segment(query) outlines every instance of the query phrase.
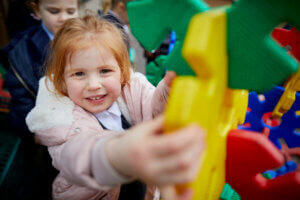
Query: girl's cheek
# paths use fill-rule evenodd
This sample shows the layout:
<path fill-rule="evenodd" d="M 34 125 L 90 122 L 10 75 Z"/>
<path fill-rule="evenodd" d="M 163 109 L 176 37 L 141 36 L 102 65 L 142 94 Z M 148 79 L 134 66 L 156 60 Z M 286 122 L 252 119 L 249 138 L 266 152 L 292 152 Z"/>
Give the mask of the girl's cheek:
<path fill-rule="evenodd" d="M 117 81 L 115 81 L 115 82 L 111 84 L 111 88 L 110 89 L 115 96 L 119 96 L 121 93 L 121 83 Z"/>

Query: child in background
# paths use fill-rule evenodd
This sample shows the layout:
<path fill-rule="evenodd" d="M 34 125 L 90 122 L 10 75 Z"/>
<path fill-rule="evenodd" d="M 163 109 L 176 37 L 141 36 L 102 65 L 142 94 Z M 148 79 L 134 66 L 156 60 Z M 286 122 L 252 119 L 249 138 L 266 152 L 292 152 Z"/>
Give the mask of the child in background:
<path fill-rule="evenodd" d="M 26 121 L 29 128 L 43 144 L 47 146 L 53 161 L 54 167 L 59 170 L 59 174 L 56 178 L 53 185 L 53 199 L 108 199 L 112 200 L 123 199 L 159 199 L 159 191 L 153 185 L 157 185 L 166 191 L 173 191 L 169 185 L 183 183 L 192 180 L 198 171 L 200 155 L 203 150 L 204 140 L 201 129 L 195 126 L 190 126 L 177 131 L 172 134 L 161 135 L 163 119 L 159 117 L 153 121 L 152 118 L 158 116 L 163 110 L 168 94 L 169 87 L 176 74 L 169 72 L 156 88 L 149 83 L 142 74 L 131 72 L 128 52 L 121 31 L 111 23 L 95 16 L 87 16 L 80 18 L 68 20 L 56 35 L 52 46 L 53 50 L 48 62 L 46 77 L 41 79 L 36 105 L 28 115 Z M 187 199 L 191 196 L 190 190 L 180 195 L 168 192 L 167 197 L 172 200 Z M 147 185 L 147 190 L 145 184 L 139 181 L 144 181 Z M 136 127 L 128 128 L 132 125 Z"/>
<path fill-rule="evenodd" d="M 51 161 L 46 148 L 36 145 L 33 139 L 33 134 L 29 131 L 25 122 L 25 118 L 29 111 L 34 107 L 38 88 L 38 81 L 42 75 L 42 68 L 48 51 L 50 46 L 49 44 L 53 36 L 67 19 L 73 18 L 78 16 L 78 0 L 29 0 L 28 3 L 36 18 L 41 20 L 41 25 L 30 28 L 16 38 L 12 39 L 9 45 L 2 50 L 3 55 L 1 56 L 6 64 L 7 72 L 5 78 L 5 85 L 12 97 L 10 104 L 10 120 L 13 127 L 22 139 L 20 152 L 25 153 L 23 158 L 25 166 L 22 166 L 26 179 L 21 192 L 20 193 L 21 199 L 46 199 L 47 194 L 51 194 L 51 189 L 53 178 L 52 172 L 56 174 L 53 168 L 49 170 Z M 38 196 L 40 194 L 43 196 Z"/>
<path fill-rule="evenodd" d="M 100 15 L 105 14 L 107 14 L 111 16 L 112 17 L 112 21 L 117 21 L 124 30 L 126 34 L 129 34 L 129 22 L 126 5 L 130 0 L 102 0 L 101 3 L 102 7 L 102 11 L 99 10 L 98 12 Z"/>
<path fill-rule="evenodd" d="M 13 39 L 9 45 L 3 50 L 5 52 L 8 63 L 8 71 L 5 78 L 5 84 L 12 96 L 10 111 L 10 116 L 14 127 L 22 131 L 28 131 L 25 121 L 25 118 L 29 111 L 34 107 L 38 86 L 38 81 L 42 75 L 41 67 L 42 67 L 49 49 L 49 44 L 55 34 L 60 27 L 67 19 L 77 17 L 78 15 L 78 4 L 77 0 L 30 0 L 28 2 L 36 17 L 41 20 L 41 25 L 31 28 L 25 32 L 21 39 Z"/>

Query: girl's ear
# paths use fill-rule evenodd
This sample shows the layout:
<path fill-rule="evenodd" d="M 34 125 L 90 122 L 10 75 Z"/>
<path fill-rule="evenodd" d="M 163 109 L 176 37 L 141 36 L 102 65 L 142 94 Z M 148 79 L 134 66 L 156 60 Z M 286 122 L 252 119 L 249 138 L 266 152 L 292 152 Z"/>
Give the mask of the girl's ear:
<path fill-rule="evenodd" d="M 66 84 L 64 80 L 62 83 L 62 88 L 61 86 L 62 92 L 62 93 L 66 95 L 67 97 L 67 93 L 68 95 Z"/>
<path fill-rule="evenodd" d="M 121 73 L 120 82 L 123 87 L 124 83 L 123 73 Z"/>
<path fill-rule="evenodd" d="M 32 2 L 31 1 L 30 6 L 33 12 L 31 15 L 34 19 L 40 20 L 40 14 L 38 5 Z"/>

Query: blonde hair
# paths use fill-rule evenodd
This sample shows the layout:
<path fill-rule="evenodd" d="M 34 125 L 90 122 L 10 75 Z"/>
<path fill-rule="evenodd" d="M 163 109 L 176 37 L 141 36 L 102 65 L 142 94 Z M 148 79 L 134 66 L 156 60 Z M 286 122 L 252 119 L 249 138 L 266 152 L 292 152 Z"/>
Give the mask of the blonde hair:
<path fill-rule="evenodd" d="M 102 5 L 101 3 L 103 13 L 105 13 L 106 14 L 111 8 L 112 1 L 110 0 L 102 0 Z"/>
<path fill-rule="evenodd" d="M 111 9 L 113 10 L 117 5 L 117 4 L 121 2 L 125 4 L 125 5 L 130 1 L 132 0 L 102 0 L 102 5 L 101 3 L 103 13 L 107 14 L 107 12 Z"/>
<path fill-rule="evenodd" d="M 124 34 L 113 24 L 104 19 L 101 19 L 94 15 L 87 15 L 81 18 L 75 18 L 67 20 L 62 27 L 56 34 L 52 44 L 51 54 L 48 58 L 46 65 L 46 81 L 48 79 L 53 82 L 55 91 L 56 92 L 61 95 L 67 96 L 64 78 L 64 72 L 67 63 L 70 62 L 73 55 L 80 50 L 95 46 L 101 52 L 101 47 L 104 47 L 110 50 L 113 54 L 120 68 L 121 74 L 121 83 L 122 89 L 129 80 L 130 76 L 130 62 L 127 48 L 124 42 Z"/>
<path fill-rule="evenodd" d="M 39 7 L 40 0 L 27 0 L 25 3 L 25 4 L 29 9 L 33 14 L 37 9 L 38 11 L 38 5 Z"/>

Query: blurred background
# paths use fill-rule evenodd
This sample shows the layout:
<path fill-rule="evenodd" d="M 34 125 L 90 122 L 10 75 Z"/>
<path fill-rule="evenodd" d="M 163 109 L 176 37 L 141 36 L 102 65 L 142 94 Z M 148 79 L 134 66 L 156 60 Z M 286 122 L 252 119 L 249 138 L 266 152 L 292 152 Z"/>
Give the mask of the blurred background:
<path fill-rule="evenodd" d="M 24 30 L 30 26 L 40 23 L 32 17 L 28 9 L 24 4 L 25 0 L 1 0 L 0 5 L 0 48 L 2 48 L 9 43 L 12 37 L 17 33 Z M 143 49 L 130 33 L 130 44 L 133 48 L 134 54 L 132 59 L 134 59 L 134 65 L 136 68 L 136 70 L 142 73 L 145 73 L 145 67 L 147 63 L 147 59 L 145 57 L 145 53 Z M 104 0 L 79 0 L 80 4 L 79 15 L 82 16 L 87 10 L 91 10 L 95 11 L 102 10 L 102 4 Z M 206 3 L 213 7 L 216 6 L 231 4 L 232 0 L 205 0 Z"/>

